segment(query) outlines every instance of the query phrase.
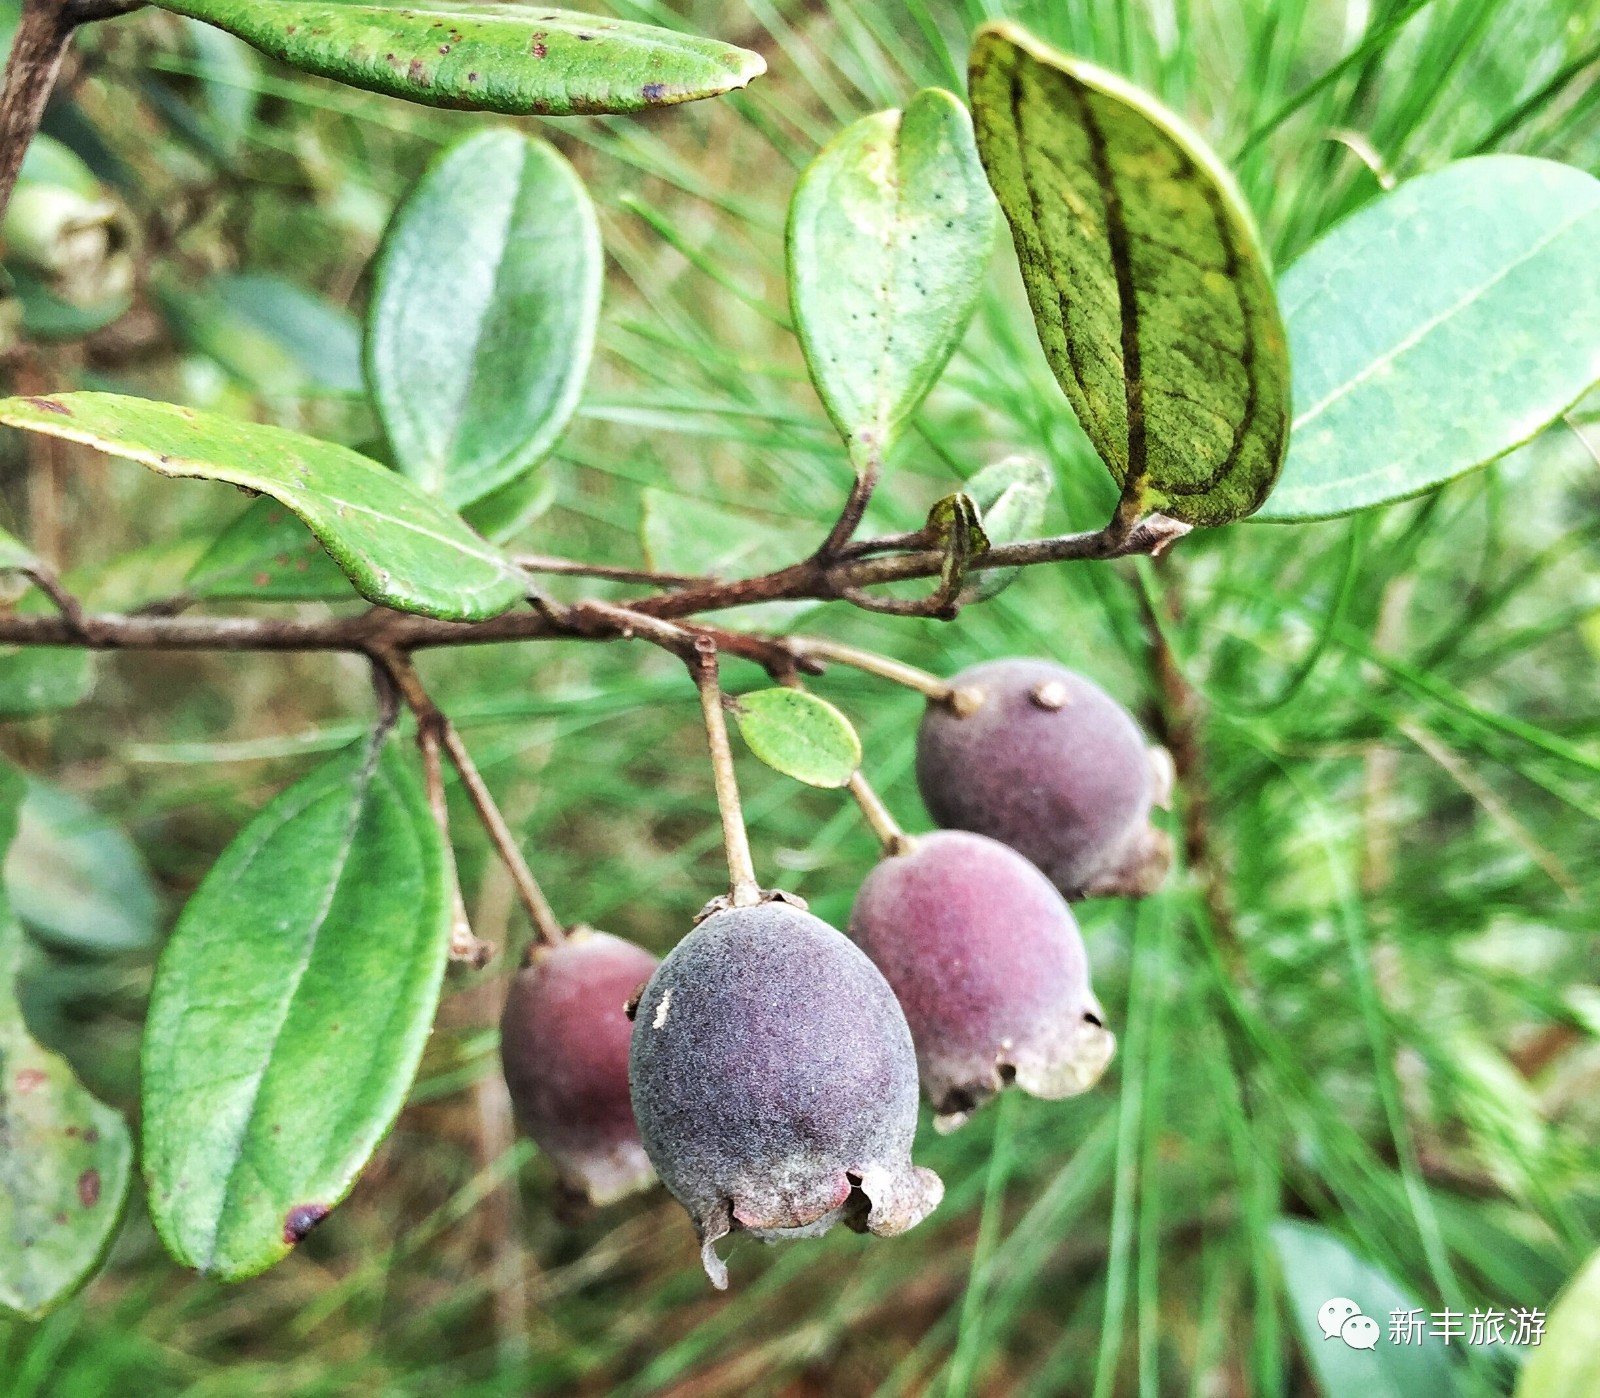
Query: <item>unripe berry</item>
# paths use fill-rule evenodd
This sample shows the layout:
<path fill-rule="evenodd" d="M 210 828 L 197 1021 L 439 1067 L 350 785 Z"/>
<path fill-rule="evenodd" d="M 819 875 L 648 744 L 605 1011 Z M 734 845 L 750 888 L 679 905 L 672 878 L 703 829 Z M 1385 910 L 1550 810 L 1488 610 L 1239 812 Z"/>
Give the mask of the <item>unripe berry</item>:
<path fill-rule="evenodd" d="M 638 946 L 602 932 L 577 927 L 560 944 L 535 948 L 528 966 L 513 978 L 501 1021 L 501 1062 L 518 1122 L 553 1162 L 564 1184 L 599 1205 L 650 1185 L 654 1177 L 634 1122 L 627 1081 L 628 1046 L 632 1028 L 624 1008 L 658 964 L 656 958 Z"/>
<path fill-rule="evenodd" d="M 918 734 L 917 777 L 924 802 L 937 825 L 977 832 L 1010 845 L 1036 864 L 1069 900 L 1099 894 L 1146 894 L 1159 885 L 1170 864 L 1170 840 L 1148 821 L 1153 802 L 1165 800 L 1170 768 L 1162 751 L 1149 749 L 1132 717 L 1097 685 L 1068 669 L 1043 661 L 1015 659 L 982 663 L 952 678 L 954 703 L 930 703 Z"/>
<path fill-rule="evenodd" d="M 689 1212 L 699 1236 L 705 1270 L 720 1290 L 728 1275 L 714 1244 L 737 1228 L 766 1240 L 822 1234 L 835 1222 L 880 1235 L 896 1234 L 918 1223 L 939 1202 L 943 1187 L 935 1174 L 910 1163 L 917 1115 L 917 1065 L 906 1021 L 889 985 L 867 957 L 837 930 L 797 907 L 775 899 L 752 907 L 730 907 L 705 919 L 666 957 L 644 991 L 635 1015 L 630 1068 L 634 1109 L 646 1150 L 664 1184 Z"/>
<path fill-rule="evenodd" d="M 885 857 L 866 878 L 851 913 L 850 934 L 883 972 L 905 1011 L 914 1040 L 923 1083 L 941 1131 L 953 1129 L 1010 1081 L 1038 1098 L 1062 1098 L 1086 1091 L 1099 1080 L 1116 1046 L 1091 987 L 1086 952 L 1071 910 L 1049 881 L 1016 851 L 990 838 L 964 831 L 941 831 L 908 840 L 906 851 Z"/>

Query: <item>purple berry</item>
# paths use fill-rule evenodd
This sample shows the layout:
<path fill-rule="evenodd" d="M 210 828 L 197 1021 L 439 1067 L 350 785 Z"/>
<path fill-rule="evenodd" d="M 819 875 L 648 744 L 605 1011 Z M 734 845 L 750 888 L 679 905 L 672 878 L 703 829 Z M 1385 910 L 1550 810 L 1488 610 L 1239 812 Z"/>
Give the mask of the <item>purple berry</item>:
<path fill-rule="evenodd" d="M 1170 865 L 1170 840 L 1148 821 L 1152 804 L 1165 800 L 1161 762 L 1155 759 L 1131 716 L 1096 684 L 1054 663 L 1017 659 L 983 663 L 953 678 L 954 703 L 930 703 L 918 734 L 917 777 L 924 802 L 937 825 L 981 833 L 1011 846 L 1037 865 L 1067 898 L 1152 892 Z"/>
<path fill-rule="evenodd" d="M 917 1116 L 917 1071 L 911 1036 L 893 992 L 869 959 L 841 933 L 794 905 L 775 900 L 751 907 L 730 907 L 705 919 L 667 956 L 646 987 L 636 1011 L 630 1062 L 633 1104 L 646 1150 L 664 1184 L 692 1215 L 705 1268 L 715 1287 L 726 1288 L 728 1275 L 714 1244 L 741 1228 L 764 1240 L 820 1235 L 836 1222 L 881 1236 L 902 1232 L 926 1217 L 943 1194 L 937 1175 L 910 1163 Z"/>
<path fill-rule="evenodd" d="M 659 963 L 654 956 L 630 942 L 587 928 L 576 928 L 559 945 L 537 947 L 529 964 L 512 980 L 501 1022 L 502 1065 L 516 1116 L 526 1132 L 552 1160 L 564 1184 L 600 1205 L 650 1185 L 654 1177 L 634 1122 L 627 1077 L 631 1025 L 624 1008 Z"/>
<path fill-rule="evenodd" d="M 953 1129 L 1010 1081 L 1032 1096 L 1055 1099 L 1086 1091 L 1099 1080 L 1116 1047 L 1091 988 L 1084 945 L 1068 904 L 1039 870 L 1006 844 L 967 831 L 941 831 L 911 839 L 905 852 L 889 855 L 870 873 L 856 898 L 849 933 L 884 973 L 904 1009 L 915 1043 L 923 1084 L 942 1130 Z"/>

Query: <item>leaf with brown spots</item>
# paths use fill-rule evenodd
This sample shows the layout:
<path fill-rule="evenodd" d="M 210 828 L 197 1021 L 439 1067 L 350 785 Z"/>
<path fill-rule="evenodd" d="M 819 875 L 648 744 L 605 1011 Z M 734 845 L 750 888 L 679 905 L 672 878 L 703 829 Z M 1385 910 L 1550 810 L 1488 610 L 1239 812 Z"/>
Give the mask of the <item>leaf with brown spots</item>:
<path fill-rule="evenodd" d="M 1049 48 L 1016 25 L 1001 22 L 980 29 L 971 54 L 970 85 L 978 149 L 1011 228 L 1041 343 L 1085 433 L 1131 502 L 1191 524 L 1214 526 L 1244 517 L 1263 503 L 1283 463 L 1290 419 L 1288 346 L 1268 267 L 1250 214 L 1231 177 L 1197 135 L 1164 107 L 1116 76 Z"/>
<path fill-rule="evenodd" d="M 27 1031 L 13 989 L 20 932 L 0 894 L 0 1307 L 37 1319 L 74 1292 L 92 1272 L 113 1235 L 129 1180 L 132 1153 L 128 1132 L 120 1116 L 88 1094 L 64 1059 L 36 1044 Z M 25 784 L 11 768 L 0 768 L 0 857 L 13 839 Z"/>
<path fill-rule="evenodd" d="M 622 113 L 713 97 L 741 87 L 766 70 L 760 54 L 692 34 L 578 12 L 525 5 L 432 0 L 405 6 L 301 0 L 159 0 L 162 8 L 218 26 L 293 67 L 343 83 L 432 106 L 539 115 Z"/>
<path fill-rule="evenodd" d="M 999 218 L 973 143 L 972 122 L 959 99 L 939 89 L 924 89 L 906 107 L 860 118 L 827 144 L 804 173 L 790 203 L 787 240 L 790 301 L 812 380 L 860 475 L 875 471 L 942 372 L 969 325 L 991 259 Z"/>

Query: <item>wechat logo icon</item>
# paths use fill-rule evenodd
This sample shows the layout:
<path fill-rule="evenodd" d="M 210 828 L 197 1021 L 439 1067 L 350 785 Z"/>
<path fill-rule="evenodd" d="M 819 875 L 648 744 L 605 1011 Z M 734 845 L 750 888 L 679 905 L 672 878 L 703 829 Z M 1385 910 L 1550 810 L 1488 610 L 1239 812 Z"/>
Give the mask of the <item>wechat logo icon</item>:
<path fill-rule="evenodd" d="M 1374 1318 L 1363 1315 L 1358 1304 L 1348 1298 L 1336 1297 L 1325 1302 L 1318 1311 L 1318 1323 L 1325 1339 L 1340 1338 L 1348 1346 L 1355 1349 L 1371 1350 L 1377 1348 L 1382 1328 Z"/>

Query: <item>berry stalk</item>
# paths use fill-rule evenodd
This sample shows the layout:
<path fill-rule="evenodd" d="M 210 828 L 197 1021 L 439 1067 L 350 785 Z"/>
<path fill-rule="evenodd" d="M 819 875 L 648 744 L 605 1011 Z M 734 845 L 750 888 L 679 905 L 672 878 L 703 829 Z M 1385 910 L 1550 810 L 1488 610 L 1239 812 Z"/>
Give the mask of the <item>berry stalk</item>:
<path fill-rule="evenodd" d="M 689 663 L 700 694 L 730 880 L 730 902 L 735 907 L 753 906 L 761 902 L 761 893 L 756 878 L 740 801 L 720 689 L 718 657 L 715 642 L 709 637 L 701 636 L 696 639 Z"/>

